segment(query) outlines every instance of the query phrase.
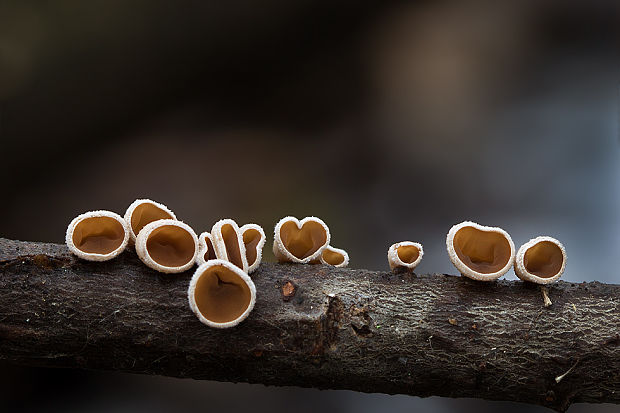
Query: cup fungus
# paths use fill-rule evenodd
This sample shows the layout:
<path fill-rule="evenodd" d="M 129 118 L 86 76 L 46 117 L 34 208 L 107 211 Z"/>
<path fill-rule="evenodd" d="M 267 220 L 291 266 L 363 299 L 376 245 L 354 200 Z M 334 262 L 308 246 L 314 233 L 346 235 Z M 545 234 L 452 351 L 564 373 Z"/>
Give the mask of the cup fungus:
<path fill-rule="evenodd" d="M 349 262 L 349 255 L 345 250 L 333 247 L 328 244 L 323 250 L 320 256 L 319 262 L 326 265 L 331 265 L 335 267 L 341 268 L 347 266 Z"/>
<path fill-rule="evenodd" d="M 508 271 L 513 264 L 515 255 L 515 249 L 514 244 L 509 234 L 501 228 L 484 226 L 467 221 L 453 226 L 447 235 L 446 242 L 448 254 L 453 264 L 464 276 L 481 281 L 492 281 L 498 279 Z"/>
<path fill-rule="evenodd" d="M 131 242 L 135 243 L 138 233 L 148 224 L 154 221 L 164 219 L 177 219 L 174 213 L 164 205 L 149 199 L 137 199 L 126 210 L 124 217 L 125 221 L 128 223 L 130 231 Z"/>
<path fill-rule="evenodd" d="M 112 259 L 121 253 L 127 246 L 129 238 L 129 230 L 126 221 L 119 215 L 113 212 L 100 210 L 96 211 L 87 212 L 78 216 L 71 221 L 67 229 L 66 236 L 66 243 L 70 251 L 80 258 L 91 261 L 104 261 Z"/>
<path fill-rule="evenodd" d="M 398 268 L 404 268 L 412 272 L 416 266 L 420 263 L 423 257 L 423 246 L 419 243 L 408 241 L 403 241 L 391 245 L 387 254 L 388 262 L 391 270 Z"/>
<path fill-rule="evenodd" d="M 282 219 L 275 225 L 273 251 L 275 256 L 281 262 L 308 263 L 320 258 L 324 248 L 329 245 L 330 239 L 330 235 L 328 227 L 321 219 L 314 217 L 307 217 L 299 221 L 297 218 L 288 216 Z"/>
<path fill-rule="evenodd" d="M 256 224 L 251 223 L 243 225 L 240 229 L 246 252 L 246 258 L 248 266 L 248 273 L 251 273 L 257 269 L 262 260 L 262 252 L 266 239 L 266 237 L 263 228 Z"/>
<path fill-rule="evenodd" d="M 198 267 L 191 280 L 188 290 L 189 306 L 201 322 L 211 327 L 220 328 L 234 327 L 246 318 L 253 309 L 256 298 L 256 288 L 249 276 L 238 267 L 230 262 L 219 259 L 214 259 Z"/>
<path fill-rule="evenodd" d="M 554 282 L 559 279 L 564 271 L 566 263 L 566 252 L 564 246 L 557 240 L 551 237 L 545 236 L 541 236 L 532 239 L 520 247 L 516 255 L 514 266 L 515 273 L 522 281 L 528 281 L 539 284 L 548 284 Z"/>
<path fill-rule="evenodd" d="M 235 221 L 231 219 L 222 219 L 214 224 L 211 231 L 211 239 L 217 259 L 227 261 L 238 267 L 244 272 L 248 273 L 248 263 L 246 255 L 246 250 L 242 234 L 239 227 Z"/>
<path fill-rule="evenodd" d="M 203 264 L 210 260 L 216 259 L 215 249 L 214 249 L 212 241 L 210 232 L 207 231 L 200 234 L 198 238 L 199 251 L 197 255 L 196 262 L 199 266 Z"/>
<path fill-rule="evenodd" d="M 158 271 L 166 273 L 176 273 L 185 271 L 191 267 L 195 262 L 198 251 L 198 242 L 197 237 L 192 228 L 183 222 L 172 219 L 164 219 L 151 222 L 144 227 L 139 233 L 136 239 L 136 251 L 140 259 L 149 267 Z"/>

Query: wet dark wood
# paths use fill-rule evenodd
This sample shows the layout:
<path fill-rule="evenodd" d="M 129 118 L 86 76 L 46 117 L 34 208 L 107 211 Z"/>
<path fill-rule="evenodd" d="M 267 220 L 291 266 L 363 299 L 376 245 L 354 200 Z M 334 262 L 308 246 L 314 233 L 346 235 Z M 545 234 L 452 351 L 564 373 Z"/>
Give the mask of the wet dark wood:
<path fill-rule="evenodd" d="M 577 284 L 560 282 L 548 288 L 553 305 L 545 308 L 539 287 L 513 281 L 483 283 L 448 275 L 413 275 L 355 269 L 336 269 L 321 265 L 263 264 L 253 276 L 258 294 L 255 310 L 240 326 L 227 330 L 214 330 L 202 325 L 188 308 L 186 292 L 191 272 L 175 275 L 158 274 L 142 265 L 133 252 L 126 252 L 112 262 L 90 263 L 72 257 L 64 245 L 24 242 L 0 239 L 0 359 L 24 365 L 97 369 L 236 382 L 244 382 L 430 396 L 467 397 L 526 402 L 564 411 L 573 402 L 620 403 L 620 286 L 595 282 Z"/>

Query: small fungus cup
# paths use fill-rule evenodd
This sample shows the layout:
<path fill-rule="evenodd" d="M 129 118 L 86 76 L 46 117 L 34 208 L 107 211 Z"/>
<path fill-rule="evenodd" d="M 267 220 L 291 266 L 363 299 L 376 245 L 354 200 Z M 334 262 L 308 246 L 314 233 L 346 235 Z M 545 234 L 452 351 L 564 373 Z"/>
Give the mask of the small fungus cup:
<path fill-rule="evenodd" d="M 424 254 L 422 244 L 410 241 L 403 241 L 391 245 L 388 250 L 387 257 L 390 268 L 392 270 L 399 268 L 404 268 L 412 272 L 421 261 Z"/>
<path fill-rule="evenodd" d="M 208 326 L 216 328 L 225 328 L 234 327 L 246 318 L 253 309 L 256 299 L 256 288 L 250 277 L 237 266 L 227 261 L 216 259 L 211 260 L 197 268 L 190 282 L 188 293 L 189 305 L 200 321 Z"/>
<path fill-rule="evenodd" d="M 217 259 L 228 261 L 247 273 L 248 271 L 248 264 L 246 254 L 246 250 L 242 235 L 239 227 L 235 221 L 231 219 L 222 219 L 214 224 L 211 231 L 211 239 Z"/>
<path fill-rule="evenodd" d="M 333 247 L 328 245 L 323 250 L 320 257 L 320 262 L 323 264 L 330 265 L 338 268 L 342 268 L 347 266 L 349 262 L 349 255 L 345 250 Z"/>
<path fill-rule="evenodd" d="M 307 217 L 301 220 L 290 216 L 281 219 L 276 225 L 274 231 L 273 253 L 280 262 L 308 263 L 320 258 L 324 248 L 328 247 L 330 240 L 330 233 L 328 227 L 321 219 L 314 217 Z"/>
<path fill-rule="evenodd" d="M 472 222 L 466 221 L 452 227 L 446 237 L 446 245 L 451 262 L 464 276 L 481 281 L 492 281 L 498 279 L 508 271 L 513 264 L 515 255 L 515 249 L 514 244 L 509 234 L 501 228 L 484 226 Z"/>
<path fill-rule="evenodd" d="M 155 270 L 166 273 L 177 273 L 185 271 L 194 265 L 198 251 L 198 242 L 196 234 L 190 226 L 180 221 L 172 219 L 156 220 L 148 224 L 140 231 L 136 240 L 136 251 L 140 259 L 149 267 Z"/>
<path fill-rule="evenodd" d="M 113 212 L 98 210 L 84 213 L 73 219 L 69 225 L 66 232 L 66 243 L 70 251 L 81 259 L 92 261 L 107 261 L 117 256 L 126 248 L 129 238 L 129 231 L 128 226 L 124 219 L 119 215 Z"/>
<path fill-rule="evenodd" d="M 539 284 L 549 284 L 555 282 L 560 278 L 564 271 L 566 263 L 566 252 L 564 247 L 557 239 L 547 236 L 540 236 L 522 245 L 519 249 L 516 255 L 514 266 L 515 273 L 521 280 Z"/>
<path fill-rule="evenodd" d="M 199 266 L 209 261 L 217 258 L 216 256 L 214 247 L 211 238 L 211 233 L 207 231 L 202 233 L 198 237 L 199 251 L 197 255 L 196 262 Z"/>
<path fill-rule="evenodd" d="M 246 259 L 248 266 L 248 273 L 251 273 L 257 269 L 262 260 L 262 252 L 266 241 L 266 237 L 263 228 L 256 224 L 251 223 L 243 225 L 240 229 L 246 252 Z"/>
<path fill-rule="evenodd" d="M 149 199 L 137 199 L 129 206 L 125 213 L 124 219 L 129 225 L 131 242 L 135 243 L 137 235 L 146 225 L 152 222 L 163 219 L 176 219 L 175 215 L 169 208 L 164 205 Z"/>

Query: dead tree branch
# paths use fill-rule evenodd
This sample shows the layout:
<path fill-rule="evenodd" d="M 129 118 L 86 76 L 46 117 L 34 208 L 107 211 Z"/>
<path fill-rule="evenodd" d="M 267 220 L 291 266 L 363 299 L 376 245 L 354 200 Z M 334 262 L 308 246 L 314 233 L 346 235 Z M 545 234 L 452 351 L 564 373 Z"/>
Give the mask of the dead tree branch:
<path fill-rule="evenodd" d="M 547 289 L 553 304 L 545 308 L 539 287 L 512 281 L 484 283 L 447 275 L 402 275 L 358 269 L 336 269 L 320 265 L 263 264 L 253 276 L 258 290 L 257 306 L 249 318 L 236 328 L 221 331 L 203 326 L 188 308 L 186 292 L 191 272 L 176 275 L 159 274 L 143 266 L 132 251 L 104 264 L 81 261 L 70 255 L 64 245 L 20 242 L 0 238 L 0 359 L 23 365 L 98 369 L 235 382 L 244 382 L 428 396 L 466 397 L 527 402 L 563 411 L 573 402 L 620 403 L 620 286 L 595 282 L 577 284 L 560 282 Z"/>

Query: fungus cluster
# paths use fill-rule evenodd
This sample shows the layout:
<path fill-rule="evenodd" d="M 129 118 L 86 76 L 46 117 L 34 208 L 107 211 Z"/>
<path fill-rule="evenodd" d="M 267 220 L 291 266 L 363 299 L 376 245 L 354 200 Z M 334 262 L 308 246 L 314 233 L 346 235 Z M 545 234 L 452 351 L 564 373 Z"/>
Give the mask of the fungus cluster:
<path fill-rule="evenodd" d="M 256 287 L 249 275 L 260 266 L 266 237 L 262 227 L 256 224 L 239 225 L 232 219 L 218 220 L 210 230 L 197 235 L 191 227 L 178 219 L 166 205 L 147 199 L 138 199 L 128 207 L 123 218 L 114 212 L 99 210 L 81 214 L 71 221 L 66 232 L 66 242 L 70 251 L 80 258 L 92 261 L 106 261 L 118 256 L 130 244 L 135 245 L 135 250 L 142 263 L 161 273 L 177 273 L 185 271 L 198 264 L 189 284 L 188 293 L 189 306 L 201 322 L 211 327 L 224 328 L 236 326 L 248 316 L 256 303 Z M 466 221 L 452 227 L 446 236 L 446 246 L 450 260 L 462 275 L 480 281 L 497 280 L 513 266 L 517 276 L 522 280 L 540 284 L 552 283 L 561 277 L 566 265 L 566 252 L 563 245 L 553 237 L 539 236 L 522 245 L 516 253 L 514 244 L 509 234 L 501 228 L 483 226 L 473 222 Z M 306 217 L 301 220 L 288 216 L 281 219 L 274 227 L 273 252 L 278 261 L 300 264 L 322 264 L 344 268 L 350 263 L 347 251 L 332 246 L 330 231 L 324 221 L 316 217 Z M 391 270 L 402 269 L 412 272 L 421 261 L 424 254 L 422 243 L 403 241 L 389 246 L 387 258 Z"/>
<path fill-rule="evenodd" d="M 231 219 L 219 220 L 209 232 L 203 232 L 199 238 L 191 227 L 178 219 L 174 213 L 163 204 L 147 199 L 138 199 L 127 208 L 124 217 L 110 211 L 93 211 L 82 214 L 73 219 L 67 228 L 66 241 L 69 250 L 80 258 L 92 261 L 105 261 L 116 257 L 131 243 L 140 259 L 146 266 L 163 273 L 178 273 L 189 270 L 194 264 L 199 264 L 189 284 L 188 293 L 189 305 L 200 321 L 212 327 L 223 328 L 235 326 L 246 318 L 253 308 L 256 298 L 256 288 L 248 274 L 256 270 L 261 261 L 265 237 L 264 230 L 257 224 L 247 224 L 240 227 Z"/>
<path fill-rule="evenodd" d="M 330 245 L 331 237 L 329 229 L 325 222 L 319 218 L 315 217 L 306 217 L 301 220 L 288 216 L 281 219 L 276 225 L 274 229 L 274 236 L 273 251 L 275 256 L 279 262 L 289 262 L 301 264 L 316 264 L 320 263 L 337 267 L 346 267 L 349 262 L 349 258 L 348 254 L 345 250 L 334 247 Z"/>
<path fill-rule="evenodd" d="M 447 252 L 451 261 L 463 276 L 480 281 L 493 281 L 504 275 L 513 267 L 516 274 L 521 280 L 541 284 L 549 284 L 559 279 L 564 271 L 566 263 L 566 252 L 564 247 L 557 239 L 547 236 L 540 236 L 522 245 L 516 253 L 514 244 L 509 234 L 501 228 L 484 226 L 470 221 L 465 221 L 453 226 L 448 233 L 446 239 Z M 387 254 L 390 270 L 402 269 L 412 272 L 422 259 L 423 255 L 423 248 L 421 244 L 409 241 L 403 241 L 391 245 Z"/>
<path fill-rule="evenodd" d="M 476 280 L 485 281 L 493 281 L 507 273 L 514 266 L 515 273 L 521 280 L 541 284 L 547 284 L 555 281 L 561 277 L 566 265 L 566 252 L 564 247 L 558 240 L 548 236 L 540 236 L 522 245 L 516 253 L 514 244 L 509 234 L 501 228 L 483 226 L 473 222 L 466 221 L 456 225 L 451 228 L 446 238 L 446 245 L 450 259 L 454 265 L 463 275 Z"/>
<path fill-rule="evenodd" d="M 198 251 L 198 238 L 190 226 L 178 220 L 173 212 L 163 204 L 147 199 L 137 199 L 127 208 L 124 217 L 110 211 L 93 211 L 82 214 L 73 219 L 67 228 L 66 243 L 71 252 L 83 259 L 93 261 L 106 261 L 119 255 L 129 244 L 135 245 L 136 253 L 143 263 L 151 268 L 164 273 L 177 273 L 187 270 L 194 264 Z"/>
<path fill-rule="evenodd" d="M 222 219 L 214 224 L 210 232 L 202 232 L 199 237 L 199 249 L 196 261 L 199 265 L 190 282 L 188 290 L 188 296 L 190 307 L 200 321 L 211 327 L 220 328 L 226 328 L 235 326 L 245 319 L 254 307 L 256 299 L 256 286 L 249 276 L 259 265 L 262 259 L 262 251 L 266 238 L 262 227 L 256 224 L 247 224 L 240 227 L 233 219 Z"/>

